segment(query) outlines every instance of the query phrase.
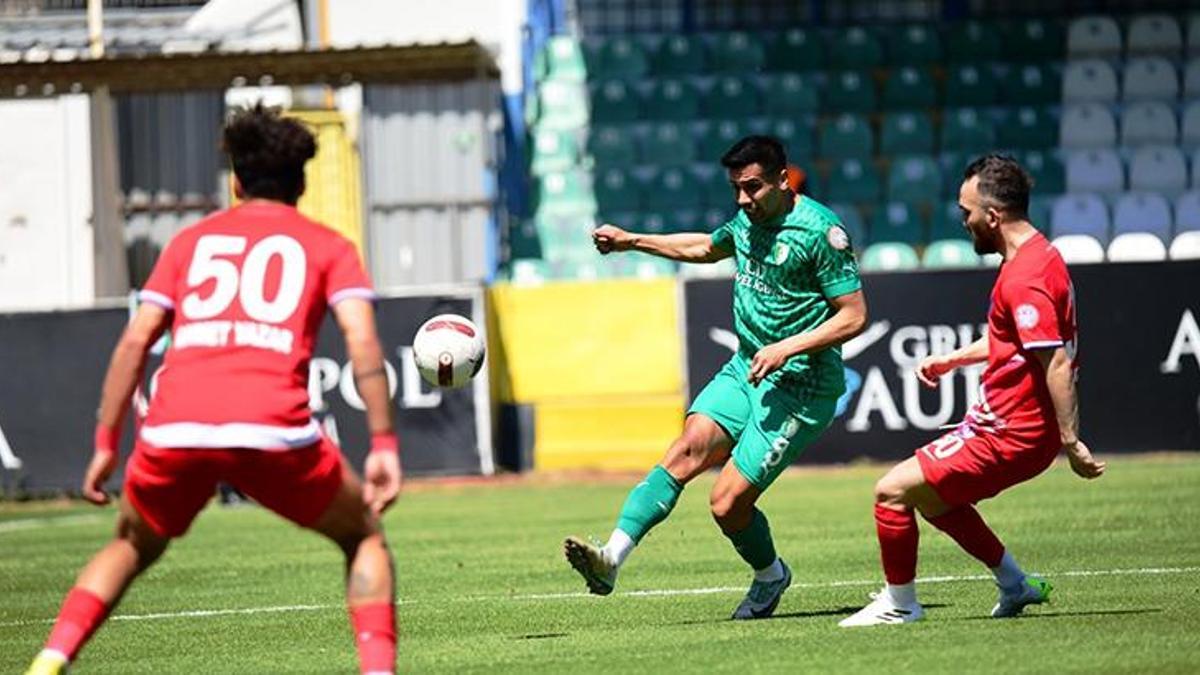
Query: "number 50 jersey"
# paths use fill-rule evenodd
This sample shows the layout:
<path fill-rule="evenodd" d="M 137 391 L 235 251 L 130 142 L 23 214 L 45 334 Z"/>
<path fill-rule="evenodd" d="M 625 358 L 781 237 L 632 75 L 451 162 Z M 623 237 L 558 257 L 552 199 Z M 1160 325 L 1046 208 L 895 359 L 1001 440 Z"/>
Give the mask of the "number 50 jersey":
<path fill-rule="evenodd" d="M 341 235 L 299 214 L 295 208 L 276 202 L 252 201 L 213 215 L 178 233 L 164 250 L 139 298 L 173 312 L 173 335 L 141 433 L 141 439 L 152 446 L 183 448 L 240 447 L 273 450 L 305 447 L 319 440 L 319 429 L 309 412 L 307 386 L 310 357 L 326 308 L 348 298 L 375 298 L 355 247 Z"/>

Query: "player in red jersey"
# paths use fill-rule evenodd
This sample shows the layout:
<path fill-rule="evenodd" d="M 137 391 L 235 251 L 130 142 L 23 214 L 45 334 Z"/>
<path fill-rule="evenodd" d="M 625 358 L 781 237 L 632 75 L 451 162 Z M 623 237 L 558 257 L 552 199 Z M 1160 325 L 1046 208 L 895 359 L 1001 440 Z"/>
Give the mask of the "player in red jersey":
<path fill-rule="evenodd" d="M 918 532 L 914 510 L 992 570 L 999 588 L 999 600 L 990 615 L 1007 618 L 1048 599 L 1050 584 L 1025 574 L 972 505 L 1043 472 L 1062 450 L 1076 473 L 1087 480 L 1102 475 L 1106 464 L 1095 460 L 1079 436 L 1076 382 L 1077 331 L 1073 289 L 1065 263 L 1056 250 L 1027 220 L 1031 179 L 1018 163 L 1007 156 L 989 155 L 974 161 L 966 170 L 959 196 L 959 207 L 978 254 L 1000 253 L 1004 260 L 992 291 L 987 336 L 950 354 L 930 356 L 919 363 L 917 377 L 929 387 L 956 368 L 986 361 L 977 403 L 954 430 L 922 448 L 888 472 L 875 486 L 875 520 L 887 585 L 868 606 L 839 623 L 844 627 L 905 623 L 920 619 L 924 612 L 915 595 Z"/>
<path fill-rule="evenodd" d="M 300 124 L 259 106 L 236 114 L 224 129 L 224 147 L 231 159 L 241 205 L 213 215 L 180 232 L 166 248 L 141 293 L 142 304 L 116 346 L 103 384 L 92 457 L 82 488 L 83 497 L 99 505 L 109 502 L 102 486 L 116 469 L 119 428 L 144 369 L 147 351 L 168 327 L 174 336 L 126 470 L 116 535 L 84 568 L 66 598 L 48 640 L 28 672 L 61 673 L 112 610 L 132 581 L 162 555 L 171 539 L 182 535 L 213 494 L 218 481 L 226 482 L 287 519 L 328 536 L 346 554 L 347 602 L 363 672 L 392 673 L 395 666 L 394 584 L 391 559 L 378 518 L 399 494 L 401 474 L 382 351 L 375 329 L 372 288 L 353 245 L 339 234 L 301 216 L 294 206 L 304 190 L 304 165 L 317 151 L 313 135 Z M 319 327 L 328 308 L 342 330 L 371 433 L 372 443 L 362 482 L 309 415 L 307 387 L 309 363 Z"/>

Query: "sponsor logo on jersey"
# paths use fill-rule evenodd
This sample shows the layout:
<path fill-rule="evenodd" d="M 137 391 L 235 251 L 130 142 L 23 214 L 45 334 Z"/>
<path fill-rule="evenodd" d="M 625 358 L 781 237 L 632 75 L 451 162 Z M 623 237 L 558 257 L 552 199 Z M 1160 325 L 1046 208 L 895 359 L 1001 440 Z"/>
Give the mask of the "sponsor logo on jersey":
<path fill-rule="evenodd" d="M 1018 306 L 1015 311 L 1016 322 L 1019 328 L 1026 329 L 1030 329 L 1037 326 L 1040 317 L 1038 311 L 1033 305 L 1026 303 Z"/>

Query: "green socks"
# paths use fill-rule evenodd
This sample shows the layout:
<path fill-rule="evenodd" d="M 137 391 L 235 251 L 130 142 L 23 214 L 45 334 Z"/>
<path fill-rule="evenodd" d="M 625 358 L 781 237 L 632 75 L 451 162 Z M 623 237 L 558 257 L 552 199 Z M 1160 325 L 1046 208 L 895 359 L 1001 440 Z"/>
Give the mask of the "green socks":
<path fill-rule="evenodd" d="M 656 466 L 629 494 L 621 510 L 617 523 L 617 528 L 627 534 L 635 543 L 640 541 L 651 529 L 666 518 L 673 509 L 683 489 L 682 485 L 661 466 Z"/>
<path fill-rule="evenodd" d="M 749 526 L 740 531 L 727 536 L 733 544 L 738 554 L 755 570 L 762 570 L 772 565 L 777 557 L 766 516 L 756 508 Z"/>

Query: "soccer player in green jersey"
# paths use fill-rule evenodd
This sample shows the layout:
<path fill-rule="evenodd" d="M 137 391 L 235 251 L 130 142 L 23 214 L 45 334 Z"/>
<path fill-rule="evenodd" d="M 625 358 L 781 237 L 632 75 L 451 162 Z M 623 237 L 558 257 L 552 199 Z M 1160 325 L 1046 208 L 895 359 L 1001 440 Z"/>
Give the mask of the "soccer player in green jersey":
<path fill-rule="evenodd" d="M 611 593 L 620 567 L 643 536 L 669 515 L 686 484 L 710 468 L 722 467 L 710 496 L 711 512 L 717 524 L 755 574 L 747 595 L 733 613 L 734 620 L 770 617 L 792 579 L 790 568 L 777 556 L 766 516 L 754 504 L 774 480 L 830 423 L 845 383 L 839 345 L 862 331 L 868 316 L 850 240 L 833 211 L 806 196 L 798 196 L 789 189 L 785 151 L 778 139 L 754 135 L 740 140 L 721 159 L 740 210 L 734 218 L 713 233 L 635 234 L 611 225 L 600 226 L 592 236 L 599 252 L 636 251 L 689 263 L 713 263 L 732 256 L 735 260 L 734 313 L 739 350 L 699 394 L 689 410 L 681 436 L 672 443 L 661 462 L 629 493 L 608 543 L 601 547 L 571 536 L 564 543 L 566 558 L 595 595 Z"/>

